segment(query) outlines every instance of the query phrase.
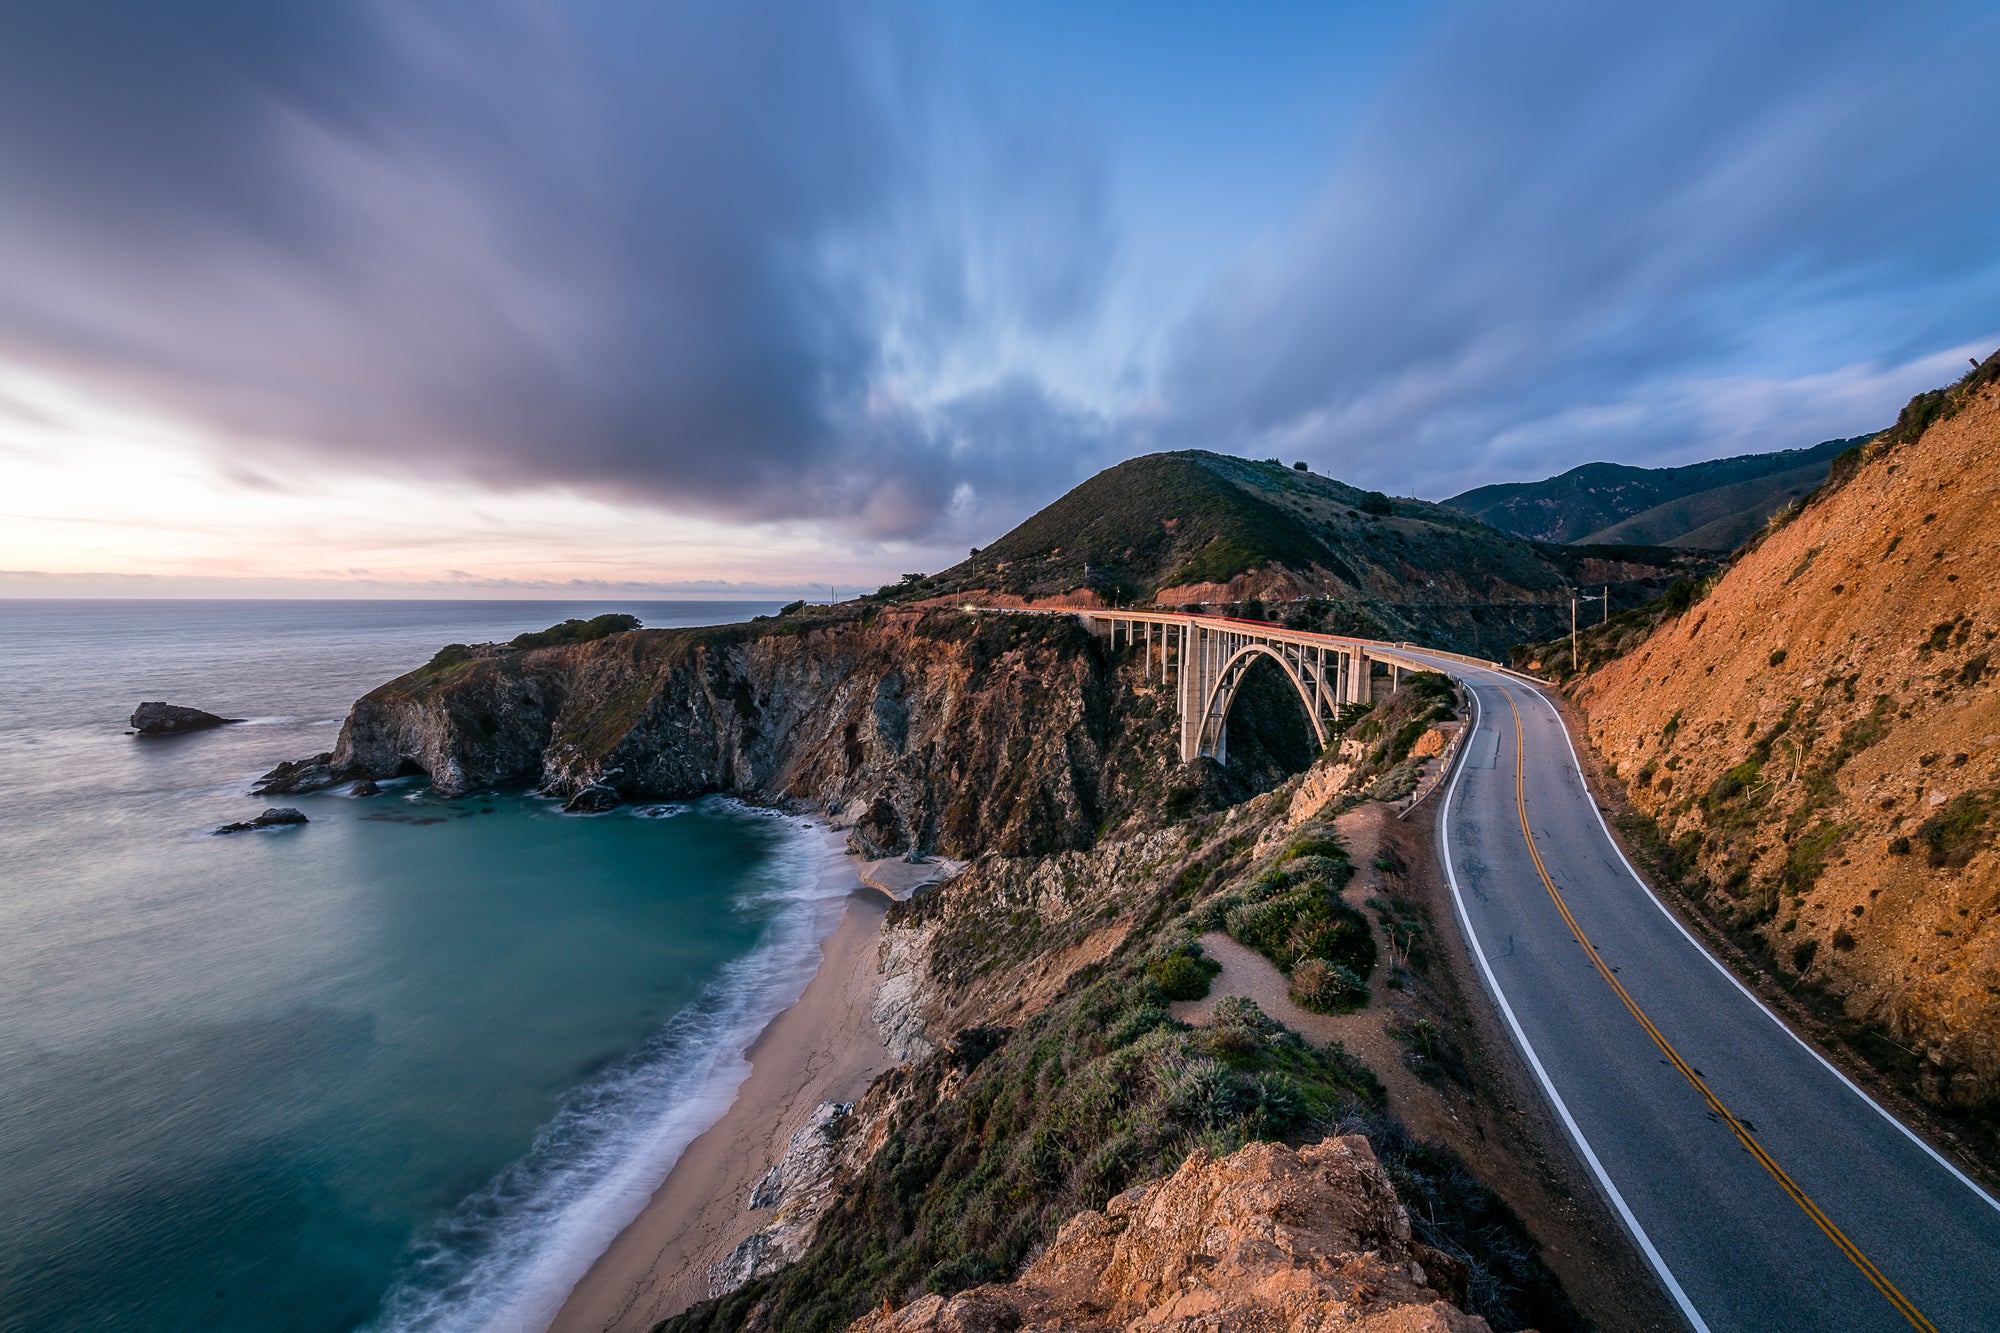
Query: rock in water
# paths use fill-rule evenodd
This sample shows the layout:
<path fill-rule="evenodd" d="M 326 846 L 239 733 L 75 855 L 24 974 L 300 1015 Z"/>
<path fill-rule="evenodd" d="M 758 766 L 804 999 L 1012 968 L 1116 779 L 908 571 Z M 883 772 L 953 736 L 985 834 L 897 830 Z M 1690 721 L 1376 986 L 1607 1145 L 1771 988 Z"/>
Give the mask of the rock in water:
<path fill-rule="evenodd" d="M 331 767 L 333 756 L 331 752 L 325 752 L 308 758 L 283 762 L 257 780 L 252 789 L 254 795 L 297 794 L 332 786 L 338 780 Z"/>
<path fill-rule="evenodd" d="M 371 779 L 363 779 L 354 783 L 350 789 L 350 795 L 357 797 L 368 797 L 380 794 L 381 789 L 378 783 Z"/>
<path fill-rule="evenodd" d="M 214 832 L 219 835 L 269 828 L 302 825 L 310 822 L 305 814 L 295 808 L 285 807 L 279 808 L 275 807 L 266 809 L 252 820 L 235 822 L 218 827 Z"/>
<path fill-rule="evenodd" d="M 140 736 L 171 735 L 216 727 L 243 720 L 223 717 L 198 709 L 153 701 L 141 703 L 128 720 L 131 726 Z"/>
<path fill-rule="evenodd" d="M 571 797 L 564 807 L 566 812 L 577 813 L 603 813 L 614 809 L 622 803 L 622 797 L 613 788 L 595 784 L 584 788 Z"/>

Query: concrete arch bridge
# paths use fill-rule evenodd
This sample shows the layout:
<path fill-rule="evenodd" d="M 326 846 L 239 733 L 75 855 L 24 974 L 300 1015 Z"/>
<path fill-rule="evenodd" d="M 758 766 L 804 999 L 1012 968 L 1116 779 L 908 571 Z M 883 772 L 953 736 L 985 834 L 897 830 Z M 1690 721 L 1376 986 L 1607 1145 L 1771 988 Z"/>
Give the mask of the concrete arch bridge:
<path fill-rule="evenodd" d="M 1180 755 L 1185 762 L 1199 756 L 1227 760 L 1227 717 L 1248 673 L 1262 660 L 1273 661 L 1297 693 L 1320 748 L 1330 743 L 1341 706 L 1374 702 L 1378 688 L 1394 689 L 1406 671 L 1437 670 L 1439 656 L 1486 668 L 1496 665 L 1483 660 L 1409 645 L 1289 630 L 1268 623 L 1223 617 L 1152 611 L 1079 610 L 1043 613 L 1075 615 L 1094 632 L 1142 651 L 1148 677 L 1172 684 L 1180 721 Z"/>

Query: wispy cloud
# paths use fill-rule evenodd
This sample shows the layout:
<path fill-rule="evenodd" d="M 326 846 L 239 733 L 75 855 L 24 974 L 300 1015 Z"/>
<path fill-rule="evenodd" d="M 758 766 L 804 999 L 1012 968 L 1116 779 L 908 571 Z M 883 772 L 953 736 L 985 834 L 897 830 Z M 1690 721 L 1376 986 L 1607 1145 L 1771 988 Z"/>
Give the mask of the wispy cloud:
<path fill-rule="evenodd" d="M 366 568 L 421 582 L 455 563 L 488 578 L 658 570 L 774 580 L 776 560 L 844 574 L 948 560 L 1108 461 L 1153 447 L 1190 445 L 1303 459 L 1362 484 L 1432 496 L 1602 457 L 1650 463 L 1797 444 L 1874 427 L 2000 326 L 2000 19 L 1954 4 L 1452 5 L 1425 18 L 1338 117 L 1300 119 L 1325 141 L 1274 155 L 1219 102 L 1200 118 L 1217 143 L 1240 131 L 1243 171 L 1185 182 L 1191 199 L 1245 189 L 1269 210 L 1269 232 L 1220 269 L 1145 288 L 1120 261 L 1196 224 L 1171 217 L 1172 134 L 1110 116 L 1093 89 L 1147 77 L 1117 41 L 1092 41 L 1077 84 L 1053 89 L 1030 40 L 981 46 L 976 9 L 945 26 L 911 4 L 636 5 L 610 0 L 498 0 L 485 4 L 77 1 L 0 7 L 0 445 L 14 496 L 34 493 L 31 530 L 0 534 L 0 562 L 134 571 L 148 558 L 206 575 L 270 541 L 269 573 Z M 1120 154 L 1154 164 L 1146 213 L 1121 205 Z M 140 484 L 164 487 L 185 509 L 105 497 Z M 1167 24 L 1188 43 L 1219 34 Z"/>
<path fill-rule="evenodd" d="M 409 7 L 390 0 L 303 8 L 230 0 L 165 7 L 136 0 L 0 10 L 0 354 L 173 410 L 247 446 L 515 487 L 553 484 L 742 519 L 823 516 L 880 536 L 924 531 L 955 503 L 1015 496 L 1021 473 L 999 462 L 1012 437 L 967 438 L 976 427 L 1041 430 L 1075 411 L 993 374 L 939 398 L 894 375 L 901 365 L 1008 326 L 1043 333 L 1089 306 L 1108 237 L 1089 157 L 1005 118 L 942 102 L 921 37 L 872 6 L 530 4 Z M 963 128 L 948 154 L 925 136 L 941 123 Z"/>
<path fill-rule="evenodd" d="M 1161 438 L 1292 450 L 1353 478 L 1427 494 L 1492 477 L 1498 462 L 1531 474 L 1591 458 L 1801 445 L 1814 426 L 1760 417 L 1753 432 L 1699 411 L 1655 409 L 1722 381 L 1787 380 L 1848 366 L 1865 375 L 1995 331 L 2000 282 L 2000 143 L 1987 129 L 2000 105 L 2000 22 L 1957 6 L 1695 5 L 1656 7 L 1479 6 L 1460 9 L 1392 85 L 1307 213 L 1278 241 L 1243 258 L 1180 333 L 1166 376 Z M 1894 397 L 1922 385 L 1892 374 L 1886 395 L 1847 418 L 1847 432 L 1885 423 Z"/>

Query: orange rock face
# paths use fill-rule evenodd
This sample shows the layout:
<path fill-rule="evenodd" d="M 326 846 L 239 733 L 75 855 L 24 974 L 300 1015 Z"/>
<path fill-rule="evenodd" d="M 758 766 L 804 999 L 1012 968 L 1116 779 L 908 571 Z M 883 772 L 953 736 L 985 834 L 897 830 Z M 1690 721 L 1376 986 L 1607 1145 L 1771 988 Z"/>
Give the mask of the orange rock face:
<path fill-rule="evenodd" d="M 1333 1333 L 1485 1333 L 1487 1321 L 1463 1313 L 1445 1297 L 1461 1294 L 1465 1274 L 1454 1261 L 1413 1241 L 1407 1216 L 1364 1138 L 1342 1136 L 1296 1150 L 1269 1143 L 1252 1144 L 1219 1161 L 1197 1151 L 1173 1176 L 1119 1195 L 1101 1212 L 1083 1212 L 1065 1225 L 1052 1245 L 1011 1284 L 990 1284 L 946 1298 L 930 1295 L 900 1310 L 871 1313 L 852 1325 L 850 1333 L 985 1333 L 989 1330 L 1155 1333 Z"/>
<path fill-rule="evenodd" d="M 2000 674 L 2000 393 L 1988 385 L 1957 415 L 1867 460 L 1847 483 L 1768 536 L 1683 615 L 1665 620 L 1643 644 L 1600 671 L 1578 694 L 1594 744 L 1674 847 L 1702 870 L 1713 907 L 1763 935 L 1779 965 L 1842 993 L 1848 1009 L 1926 1057 L 1918 1089 L 1935 1102 L 1969 1108 L 2000 1100 Z"/>

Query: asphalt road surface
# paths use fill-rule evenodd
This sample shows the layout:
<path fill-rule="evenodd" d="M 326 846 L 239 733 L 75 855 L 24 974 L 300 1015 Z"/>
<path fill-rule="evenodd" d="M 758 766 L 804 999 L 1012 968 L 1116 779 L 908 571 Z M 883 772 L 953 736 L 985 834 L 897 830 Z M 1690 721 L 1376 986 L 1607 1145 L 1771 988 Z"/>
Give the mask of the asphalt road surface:
<path fill-rule="evenodd" d="M 1745 1333 L 1929 1330 L 1954 1333 L 2000 1330 L 2000 1206 L 1905 1129 L 1794 1036 L 1687 933 L 1626 863 L 1603 823 L 1556 709 L 1527 681 L 1439 657 L 1435 666 L 1467 683 L 1478 716 L 1444 798 L 1440 829 L 1452 893 L 1484 979 L 1542 1087 L 1604 1191 L 1694 1328 Z"/>

